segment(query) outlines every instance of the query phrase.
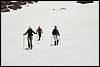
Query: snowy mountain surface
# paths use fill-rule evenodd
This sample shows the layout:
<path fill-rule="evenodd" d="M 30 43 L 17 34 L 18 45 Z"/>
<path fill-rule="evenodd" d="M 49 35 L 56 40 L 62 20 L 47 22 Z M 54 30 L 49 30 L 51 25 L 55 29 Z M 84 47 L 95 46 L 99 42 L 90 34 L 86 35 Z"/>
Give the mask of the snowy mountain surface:
<path fill-rule="evenodd" d="M 29 4 L 29 6 L 26 5 L 22 6 L 23 8 L 16 11 L 11 10 L 11 12 L 5 13 L 1 13 L 1 65 L 4 66 L 99 66 L 99 1 L 94 1 L 94 3 L 84 4 L 76 3 L 76 1 L 39 1 L 38 3 L 34 4 Z M 35 34 L 33 34 L 33 49 L 31 50 L 25 50 L 23 49 L 28 47 L 27 44 L 27 35 L 25 36 L 22 35 L 25 33 L 30 25 L 35 32 L 39 25 L 43 30 L 42 38 L 41 41 L 36 41 L 37 39 L 37 35 Z M 55 25 L 56 25 L 60 33 L 60 41 L 58 46 L 49 46 L 54 43 L 53 42 L 52 31 Z M 23 47 L 24 44 L 24 48 Z"/>

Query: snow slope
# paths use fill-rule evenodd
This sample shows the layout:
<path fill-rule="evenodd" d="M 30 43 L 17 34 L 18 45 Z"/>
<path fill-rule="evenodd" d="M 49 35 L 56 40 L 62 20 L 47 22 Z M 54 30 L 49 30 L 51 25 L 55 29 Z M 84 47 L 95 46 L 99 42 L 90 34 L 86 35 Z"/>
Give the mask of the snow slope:
<path fill-rule="evenodd" d="M 33 5 L 29 5 L 29 7 L 25 6 L 20 10 L 14 11 L 13 10 L 9 13 L 1 13 L 1 65 L 4 66 L 99 66 L 99 1 L 94 1 L 94 3 L 88 4 L 80 4 L 75 2 L 77 1 L 39 1 L 38 3 Z M 25 39 L 25 49 L 27 46 L 27 36 L 23 37 L 23 32 L 24 34 L 28 28 L 28 26 L 31 26 L 34 31 L 36 30 L 39 25 L 41 26 L 43 30 L 42 41 L 39 42 L 39 43 L 35 40 L 37 39 L 37 35 L 36 35 L 33 36 L 34 40 L 33 39 L 34 47 L 32 50 L 23 50 L 23 38 Z M 54 25 L 57 25 L 61 35 L 60 39 L 61 39 L 59 46 L 50 46 L 50 45 L 52 42 L 52 37 L 51 33 L 53 28 L 54 28 Z M 59 10 L 63 7 L 67 9 L 65 10 Z"/>

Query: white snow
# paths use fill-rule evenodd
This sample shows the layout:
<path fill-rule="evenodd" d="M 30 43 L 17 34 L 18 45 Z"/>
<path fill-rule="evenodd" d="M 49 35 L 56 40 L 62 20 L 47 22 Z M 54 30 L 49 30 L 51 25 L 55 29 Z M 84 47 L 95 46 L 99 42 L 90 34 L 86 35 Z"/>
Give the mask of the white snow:
<path fill-rule="evenodd" d="M 11 10 L 11 12 L 7 13 L 1 13 L 1 66 L 99 66 L 99 1 L 94 1 L 94 3 L 86 4 L 75 3 L 77 2 L 75 1 L 39 1 L 39 2 L 33 5 L 32 4 L 27 7 L 26 4 L 23 8 L 16 11 Z M 39 25 L 41 26 L 43 30 L 42 41 L 39 42 L 39 43 L 36 41 L 37 35 L 34 34 L 33 38 L 35 39 L 33 41 L 34 47 L 32 50 L 23 50 L 23 38 L 25 39 L 25 49 L 27 46 L 27 36 L 23 37 L 23 33 L 25 33 L 28 28 L 30 25 L 35 32 Z M 52 37 L 51 33 L 53 28 L 54 28 L 54 24 L 58 26 L 58 29 L 61 35 L 60 40 L 61 46 L 59 43 L 59 46 L 50 46 L 50 45 L 52 41 Z M 65 10 L 59 10 L 63 7 L 67 9 Z"/>

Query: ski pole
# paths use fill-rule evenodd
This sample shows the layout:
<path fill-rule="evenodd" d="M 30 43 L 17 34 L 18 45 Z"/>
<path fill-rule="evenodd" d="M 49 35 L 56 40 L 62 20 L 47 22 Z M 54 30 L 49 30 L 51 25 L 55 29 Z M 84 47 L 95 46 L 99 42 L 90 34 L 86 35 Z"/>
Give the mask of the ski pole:
<path fill-rule="evenodd" d="M 42 41 L 44 38 L 43 37 L 43 33 L 42 36 Z"/>
<path fill-rule="evenodd" d="M 61 37 L 59 35 L 60 44 L 61 46 Z"/>
<path fill-rule="evenodd" d="M 38 34 L 36 34 L 36 40 L 38 40 Z"/>
<path fill-rule="evenodd" d="M 53 37 L 51 37 L 51 45 L 53 45 Z"/>
<path fill-rule="evenodd" d="M 37 44 L 39 45 L 38 37 L 39 39 L 39 37 L 37 33 L 36 38 Z"/>
<path fill-rule="evenodd" d="M 23 49 L 24 51 L 25 42 L 25 38 L 23 34 Z"/>

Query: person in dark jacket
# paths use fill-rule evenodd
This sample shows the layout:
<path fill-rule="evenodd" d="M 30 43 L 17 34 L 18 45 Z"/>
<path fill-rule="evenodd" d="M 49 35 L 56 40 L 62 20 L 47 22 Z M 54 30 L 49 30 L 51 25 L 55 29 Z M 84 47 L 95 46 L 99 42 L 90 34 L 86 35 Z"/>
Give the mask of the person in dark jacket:
<path fill-rule="evenodd" d="M 41 28 L 40 27 L 39 25 L 38 28 L 36 31 L 37 34 L 38 32 L 39 39 L 38 39 L 40 42 L 41 35 L 43 32 Z"/>
<path fill-rule="evenodd" d="M 24 35 L 28 34 L 27 40 L 28 42 L 28 48 L 31 48 L 32 50 L 32 42 L 33 36 L 32 38 L 33 34 L 31 33 L 38 34 L 34 32 L 30 26 L 29 25 L 29 29 L 25 32 L 27 33 L 23 34 Z"/>
<path fill-rule="evenodd" d="M 55 27 L 54 25 L 54 28 L 52 32 L 52 33 L 54 40 L 54 45 L 58 45 L 59 40 L 58 37 L 59 36 L 60 36 L 59 32 L 56 25 Z"/>

